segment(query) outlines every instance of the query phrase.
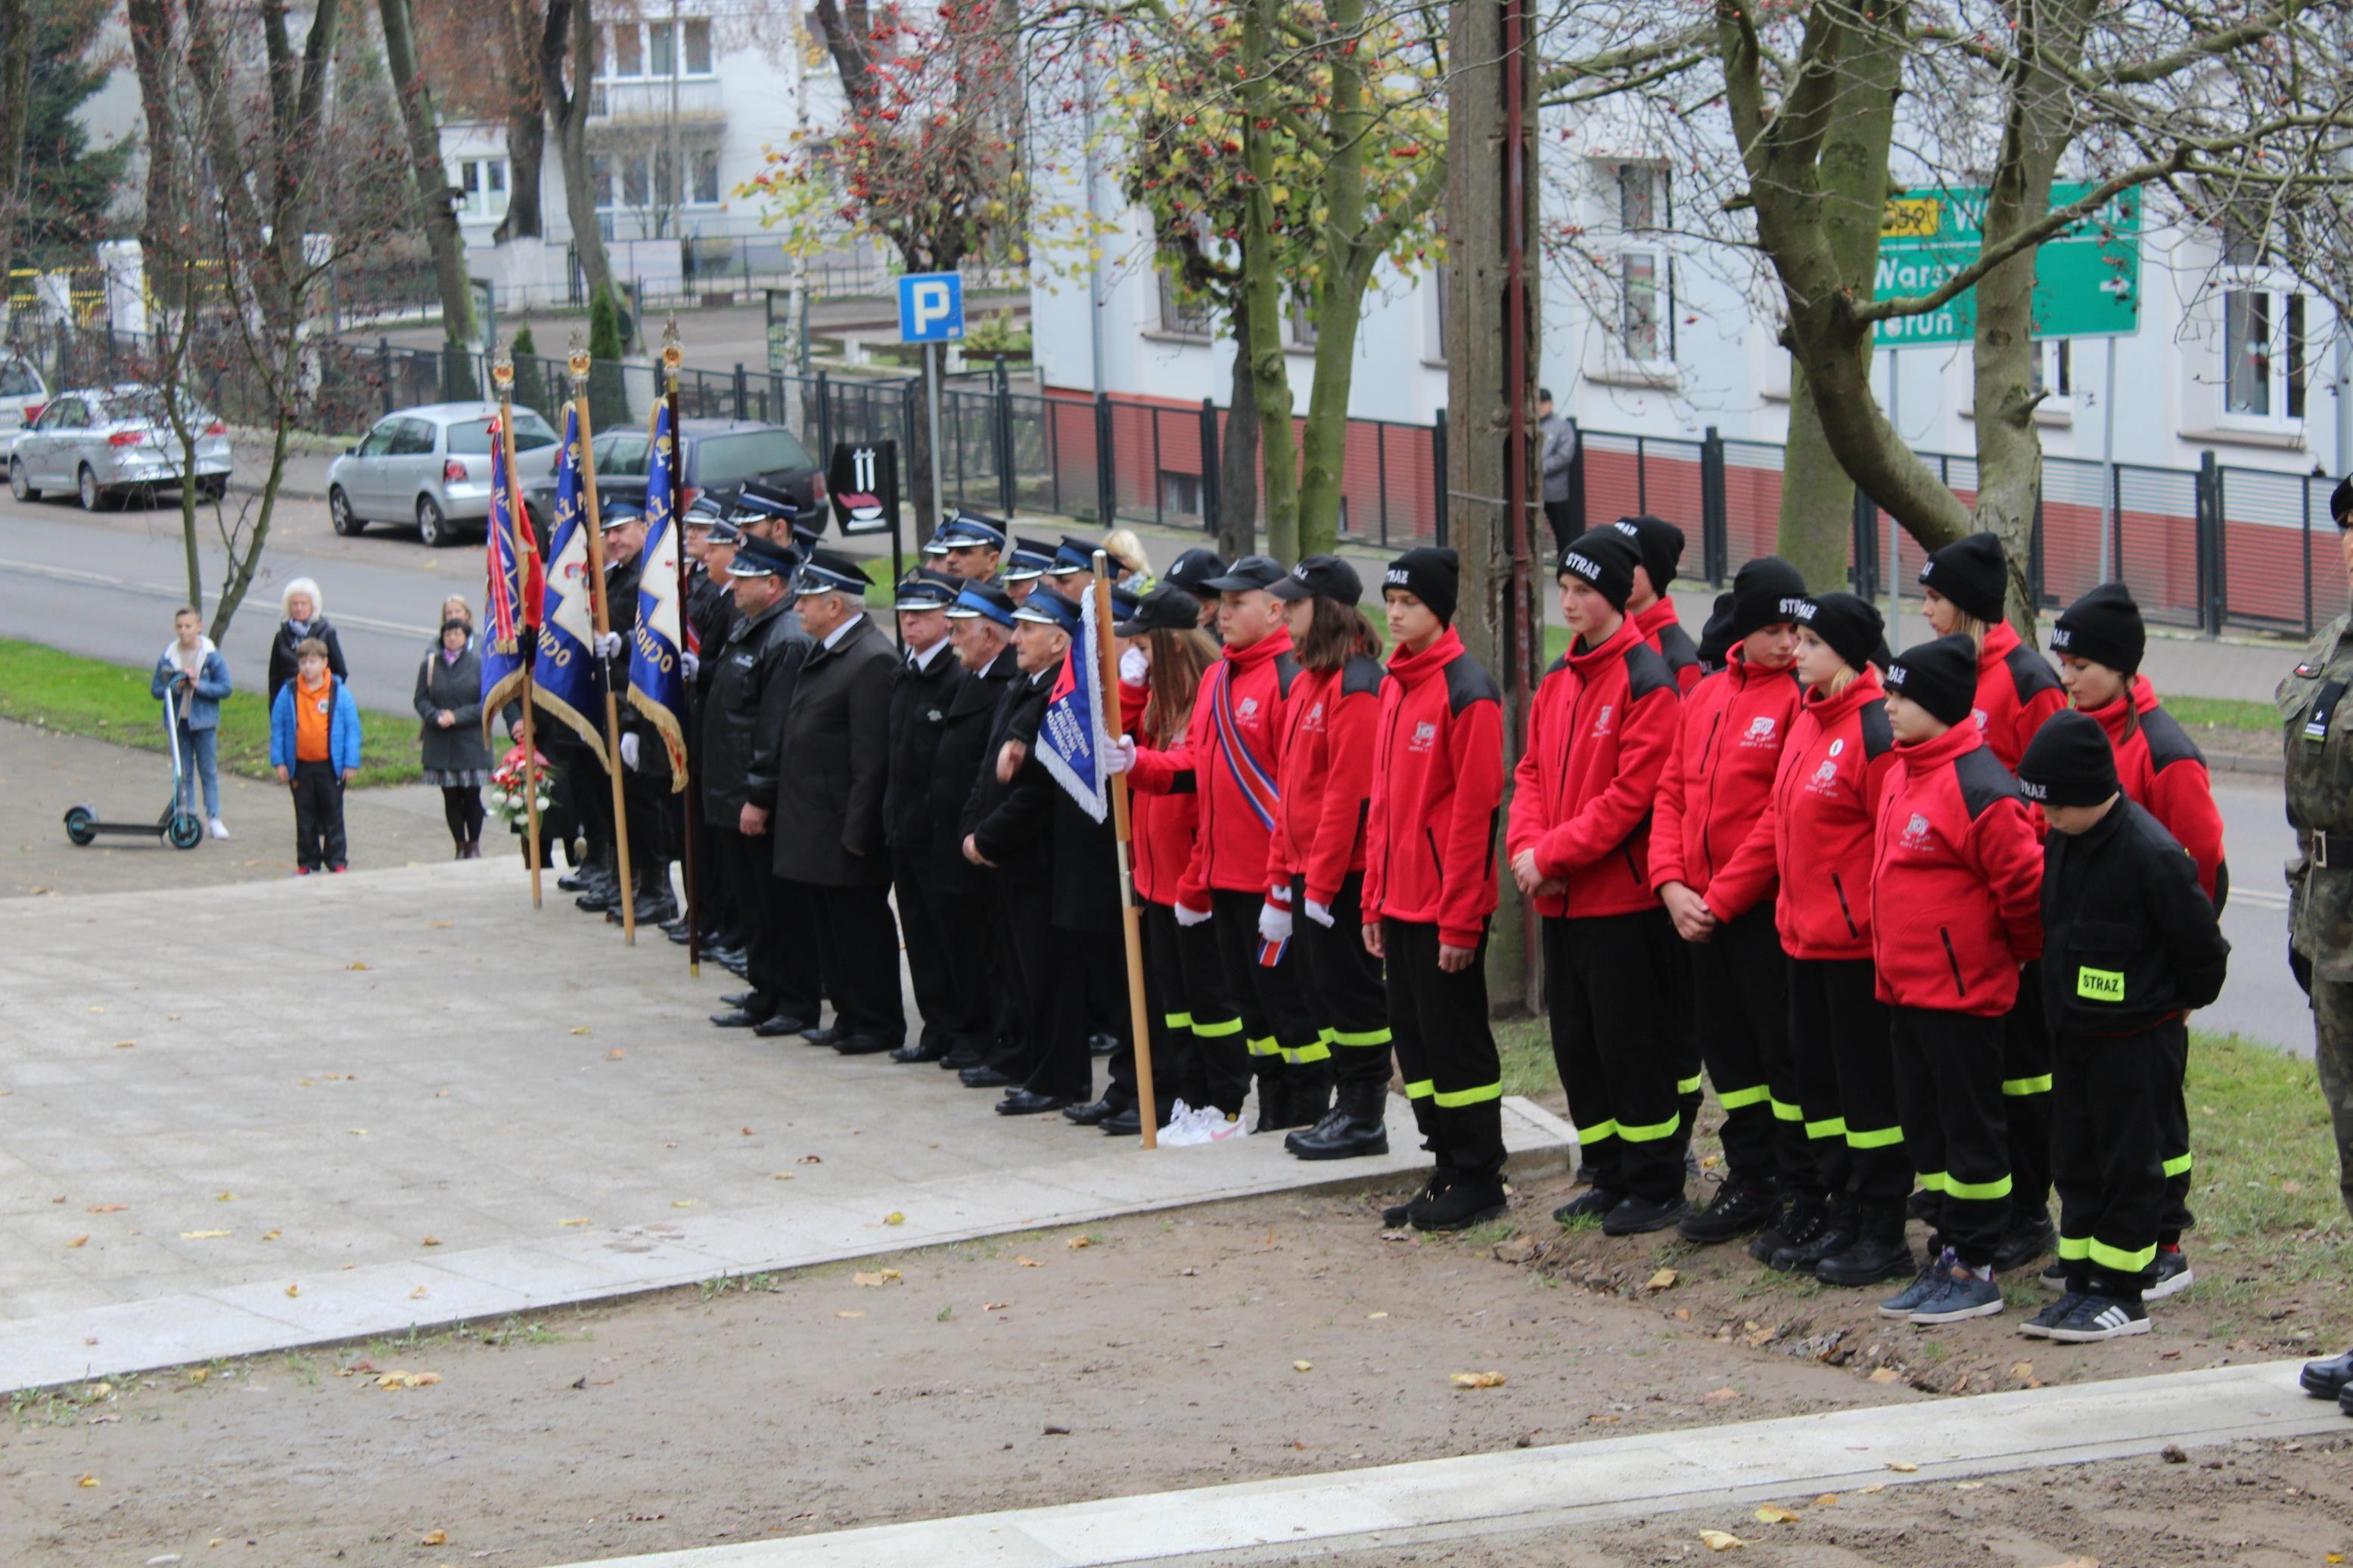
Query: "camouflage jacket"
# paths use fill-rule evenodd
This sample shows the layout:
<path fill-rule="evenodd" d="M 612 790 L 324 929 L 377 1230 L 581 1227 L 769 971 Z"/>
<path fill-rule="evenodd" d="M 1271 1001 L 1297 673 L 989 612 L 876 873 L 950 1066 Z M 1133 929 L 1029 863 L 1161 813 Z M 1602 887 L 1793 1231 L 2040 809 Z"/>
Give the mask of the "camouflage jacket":
<path fill-rule="evenodd" d="M 2291 895 L 2290 940 L 2295 950 L 2311 959 L 2320 978 L 2353 981 L 2353 616 L 2339 616 L 2306 648 L 2293 672 L 2278 687 L 2275 698 L 2284 726 L 2286 810 L 2296 837 L 2296 856 L 2285 868 Z M 2316 708 L 2327 688 L 2338 689 L 2321 733 L 2314 734 Z M 2315 832 L 2329 836 L 2326 866 L 2315 853 Z"/>

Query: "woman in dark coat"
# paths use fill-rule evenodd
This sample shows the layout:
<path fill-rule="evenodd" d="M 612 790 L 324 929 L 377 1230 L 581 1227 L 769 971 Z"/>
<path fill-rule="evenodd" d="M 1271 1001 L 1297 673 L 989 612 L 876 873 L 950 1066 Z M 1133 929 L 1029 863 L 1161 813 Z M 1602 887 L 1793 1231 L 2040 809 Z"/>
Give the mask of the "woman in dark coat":
<path fill-rule="evenodd" d="M 427 654 L 418 671 L 414 703 L 422 721 L 422 760 L 425 781 L 442 789 L 446 819 L 453 838 L 456 858 L 478 858 L 484 812 L 480 789 L 490 781 L 491 759 L 480 731 L 480 661 L 466 621 L 453 617 L 443 623 L 439 647 Z"/>
<path fill-rule="evenodd" d="M 299 663 L 296 649 L 305 637 L 317 637 L 327 648 L 330 671 L 338 681 L 349 682 L 349 672 L 336 630 L 324 616 L 322 596 L 314 580 L 300 576 L 288 584 L 281 596 L 282 620 L 274 636 L 268 666 L 269 700 L 274 705 L 278 689 L 296 676 Z"/>

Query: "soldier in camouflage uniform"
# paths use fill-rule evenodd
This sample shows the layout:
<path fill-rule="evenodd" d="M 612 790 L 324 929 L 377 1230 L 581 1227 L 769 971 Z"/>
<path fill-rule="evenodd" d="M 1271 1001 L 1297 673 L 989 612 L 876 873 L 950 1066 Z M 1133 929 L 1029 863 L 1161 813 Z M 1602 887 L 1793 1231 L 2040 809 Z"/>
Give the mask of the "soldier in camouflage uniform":
<path fill-rule="evenodd" d="M 2286 870 L 2291 894 L 2290 963 L 2314 1009 L 2317 1073 L 2331 1112 L 2340 1163 L 2340 1184 L 2348 1211 L 2353 1213 L 2353 615 L 2332 622 L 2307 648 L 2276 691 L 2284 728 L 2286 806 L 2298 853 Z M 2302 1386 L 2316 1395 L 2335 1397 L 2353 1415 L 2353 1351 L 2305 1365 Z M 2348 582 L 2353 584 L 2353 478 L 2339 484 L 2331 499 Z"/>

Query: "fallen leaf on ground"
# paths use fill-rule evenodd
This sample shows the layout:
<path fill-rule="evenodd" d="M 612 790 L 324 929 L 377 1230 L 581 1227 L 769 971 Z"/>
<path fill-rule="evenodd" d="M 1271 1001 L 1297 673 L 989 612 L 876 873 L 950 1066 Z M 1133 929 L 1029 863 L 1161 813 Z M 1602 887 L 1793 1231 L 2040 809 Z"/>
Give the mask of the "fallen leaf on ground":
<path fill-rule="evenodd" d="M 586 1226 L 591 1223 L 591 1219 L 587 1216 L 575 1217 L 560 1219 L 558 1223 L 560 1227 L 575 1227 Z"/>
<path fill-rule="evenodd" d="M 905 1218 L 903 1213 L 894 1210 L 885 1215 L 882 1224 L 892 1226 L 902 1224 Z"/>
<path fill-rule="evenodd" d="M 225 1237 L 234 1234 L 228 1229 L 201 1229 L 180 1233 L 181 1238 L 186 1240 L 209 1239 Z"/>
<path fill-rule="evenodd" d="M 583 1037 L 590 1035 L 592 1031 L 589 1026 L 583 1025 L 572 1026 L 568 1031 L 571 1036 Z"/>
<path fill-rule="evenodd" d="M 1728 1386 L 1723 1386 L 1710 1392 L 1704 1396 L 1704 1403 L 1726 1403 L 1740 1398 L 1739 1392 Z"/>
<path fill-rule="evenodd" d="M 1897 1473 L 1915 1473 L 1919 1468 L 1915 1462 L 1905 1460 L 1888 1461 L 1887 1468 Z"/>
<path fill-rule="evenodd" d="M 745 1136 L 752 1136 L 755 1135 L 753 1127 L 745 1126 L 740 1129 L 741 1135 Z"/>
<path fill-rule="evenodd" d="M 1453 1386 L 1467 1389 L 1481 1389 L 1503 1386 L 1506 1380 L 1504 1374 L 1498 1371 L 1476 1371 L 1452 1373 L 1450 1381 Z"/>
<path fill-rule="evenodd" d="M 782 1181 L 787 1181 L 795 1179 L 792 1173 L 785 1172 L 772 1173 L 772 1179 Z"/>
<path fill-rule="evenodd" d="M 980 1310 L 985 1312 L 999 1310 L 1008 1308 L 1012 1304 L 1008 1302 L 984 1302 Z"/>
<path fill-rule="evenodd" d="M 1758 1507 L 1755 1511 L 1755 1517 L 1761 1522 L 1771 1524 L 1780 1524 L 1797 1522 L 1799 1517 L 1795 1511 L 1781 1505 L 1768 1502 Z"/>
<path fill-rule="evenodd" d="M 223 1203 L 235 1201 L 238 1201 L 239 1195 L 231 1191 L 223 1191 L 217 1194 L 215 1201 Z"/>
<path fill-rule="evenodd" d="M 1885 1488 L 1885 1483 L 1873 1482 L 1856 1489 L 1858 1495 L 1871 1495 L 1884 1491 Z"/>
<path fill-rule="evenodd" d="M 680 1199 L 671 1201 L 671 1207 L 676 1208 L 684 1208 L 695 1206 L 695 1200 Z"/>
<path fill-rule="evenodd" d="M 90 1238 L 88 1234 L 84 1233 L 66 1242 L 64 1246 L 69 1248 L 78 1248 L 83 1247 Z"/>
<path fill-rule="evenodd" d="M 626 1056 L 626 1051 L 618 1047 L 607 1051 L 606 1059 L 612 1060 L 617 1060 L 624 1059 Z"/>
<path fill-rule="evenodd" d="M 839 1319 L 856 1319 L 862 1318 L 867 1315 L 863 1310 L 837 1310 L 836 1316 Z"/>
<path fill-rule="evenodd" d="M 853 1274 L 853 1285 L 865 1288 L 878 1288 L 899 1280 L 902 1278 L 900 1269 L 887 1268 L 877 1271 L 860 1271 Z"/>
<path fill-rule="evenodd" d="M 823 1163 L 821 1156 L 813 1153 L 802 1156 L 798 1163 L 802 1163 L 816 1164 Z"/>
<path fill-rule="evenodd" d="M 429 929 L 450 929 L 454 922 L 448 921 L 434 921 L 429 923 Z"/>
<path fill-rule="evenodd" d="M 1676 1282 L 1679 1273 L 1672 1268 L 1661 1268 L 1648 1280 L 1644 1289 L 1654 1291 L 1662 1290 L 1672 1288 Z"/>
<path fill-rule="evenodd" d="M 1070 1237 L 1065 1241 L 1066 1247 L 1073 1250 L 1084 1248 L 1092 1245 L 1092 1238 L 1082 1235 Z"/>
<path fill-rule="evenodd" d="M 441 1238 L 436 1236 L 428 1235 L 422 1237 L 420 1245 L 428 1247 L 442 1246 Z"/>
<path fill-rule="evenodd" d="M 1703 1530 L 1700 1533 L 1700 1539 L 1709 1551 L 1718 1552 L 1746 1547 L 1746 1542 L 1731 1533 L 1718 1530 Z"/>
<path fill-rule="evenodd" d="M 1900 1375 L 1893 1366 L 1881 1366 L 1869 1374 L 1868 1382 L 1878 1384 L 1889 1384 L 1897 1381 Z"/>
<path fill-rule="evenodd" d="M 427 1288 L 420 1286 L 411 1291 L 409 1299 L 417 1300 L 426 1298 L 428 1294 Z"/>
<path fill-rule="evenodd" d="M 1017 1266 L 1033 1268 L 1042 1267 L 1038 1261 L 1018 1254 L 1014 1260 Z"/>
<path fill-rule="evenodd" d="M 346 965 L 347 970 L 363 972 L 368 970 L 370 966 L 364 962 L 355 961 Z"/>
<path fill-rule="evenodd" d="M 285 1289 L 284 1294 L 290 1298 L 295 1298 L 299 1296 L 299 1284 L 290 1283 Z"/>
<path fill-rule="evenodd" d="M 283 1232 L 280 1229 L 272 1229 L 264 1233 L 260 1238 L 265 1241 L 275 1241 L 280 1239 Z"/>
<path fill-rule="evenodd" d="M 347 1134 L 357 1137 L 368 1135 L 368 1130 L 364 1128 L 347 1129 Z"/>
<path fill-rule="evenodd" d="M 120 1203 L 93 1205 L 87 1211 L 93 1214 L 104 1214 L 121 1212 L 126 1209 L 129 1205 Z"/>
<path fill-rule="evenodd" d="M 113 1048 L 120 1049 L 134 1048 L 137 1041 L 130 1039 L 117 1041 L 113 1043 Z"/>
<path fill-rule="evenodd" d="M 96 1488 L 99 1484 L 97 1478 L 92 1474 L 85 1473 L 78 1479 L 78 1486 L 83 1488 Z"/>
<path fill-rule="evenodd" d="M 435 1529 L 419 1537 L 418 1544 L 427 1546 L 438 1546 L 446 1544 L 448 1538 L 446 1530 Z"/>
<path fill-rule="evenodd" d="M 2012 1365 L 2010 1370 L 2010 1374 L 2013 1379 L 2023 1382 L 2031 1379 L 2034 1374 L 2033 1363 L 2029 1361 L 2021 1361 Z"/>
<path fill-rule="evenodd" d="M 1313 1363 L 1303 1360 L 1296 1360 L 1292 1363 L 1293 1372 L 1303 1373 L 1313 1370 Z"/>
<path fill-rule="evenodd" d="M 188 1375 L 192 1381 L 200 1384 L 207 1380 L 211 1373 L 211 1369 L 206 1365 L 189 1368 Z"/>
<path fill-rule="evenodd" d="M 1375 1311 L 1366 1314 L 1367 1321 L 1377 1321 L 1387 1319 L 1389 1315 L 1386 1310 Z"/>

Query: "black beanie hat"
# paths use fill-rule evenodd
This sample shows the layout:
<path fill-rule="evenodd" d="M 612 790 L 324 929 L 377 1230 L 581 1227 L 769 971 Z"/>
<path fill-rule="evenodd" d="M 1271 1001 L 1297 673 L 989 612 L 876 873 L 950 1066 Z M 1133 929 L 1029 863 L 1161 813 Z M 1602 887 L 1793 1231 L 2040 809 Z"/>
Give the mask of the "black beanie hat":
<path fill-rule="evenodd" d="M 1725 668 L 1729 648 L 1734 638 L 1732 630 L 1734 597 L 1729 590 L 1717 595 L 1697 643 L 1696 655 L 1704 672 L 1713 673 Z"/>
<path fill-rule="evenodd" d="M 2113 748 L 2098 721 L 2080 711 L 2063 710 L 2045 721 L 2025 751 L 2017 771 L 2021 792 L 2027 799 L 2052 806 L 2088 806 L 2101 805 L 2120 791 Z"/>
<path fill-rule="evenodd" d="M 1616 609 L 1622 611 L 1631 593 L 1633 570 L 1641 562 L 1635 543 L 1613 527 L 1591 530 L 1568 544 L 1559 557 L 1556 576 L 1573 576 L 1589 584 Z"/>
<path fill-rule="evenodd" d="M 1978 649 L 1973 638 L 1957 634 L 1914 647 L 1896 657 L 1884 675 L 1887 690 L 1912 700 L 1947 725 L 1957 725 L 1970 719 L 1973 711 L 1978 676 Z"/>
<path fill-rule="evenodd" d="M 2331 516 L 2340 529 L 2353 528 L 2353 476 L 2339 481 L 2333 490 L 2330 501 Z"/>
<path fill-rule="evenodd" d="M 2137 673 L 2145 652 L 2146 632 L 2140 613 L 2126 585 L 2110 582 L 2095 587 L 2062 613 L 2056 622 L 2051 646 L 2052 650 L 2106 666 L 2128 679 Z"/>
<path fill-rule="evenodd" d="M 2006 557 L 1999 537 L 1989 531 L 1974 533 L 1932 552 L 1920 573 L 1917 581 L 1935 589 L 1964 612 L 1989 625 L 2002 620 L 2007 590 Z"/>
<path fill-rule="evenodd" d="M 1742 638 L 1777 622 L 1795 622 L 1799 607 L 1806 597 L 1802 576 L 1793 565 L 1777 555 L 1753 559 L 1737 569 L 1733 585 L 1734 609 L 1732 630 L 1735 638 Z"/>
<path fill-rule="evenodd" d="M 1869 662 L 1884 662 L 1883 619 L 1874 605 L 1852 593 L 1836 592 L 1806 598 L 1799 606 L 1796 617 L 1800 625 L 1811 630 L 1852 668 L 1860 673 Z"/>
<path fill-rule="evenodd" d="M 1639 560 L 1649 576 L 1653 593 L 1664 595 L 1674 579 L 1686 540 L 1680 527 L 1654 516 L 1643 514 L 1620 519 L 1609 526 L 1636 545 Z"/>
<path fill-rule="evenodd" d="M 1459 554 L 1448 547 L 1419 547 L 1404 552 L 1385 571 L 1383 589 L 1398 588 L 1408 591 L 1435 614 L 1442 625 L 1451 626 L 1459 598 Z"/>

